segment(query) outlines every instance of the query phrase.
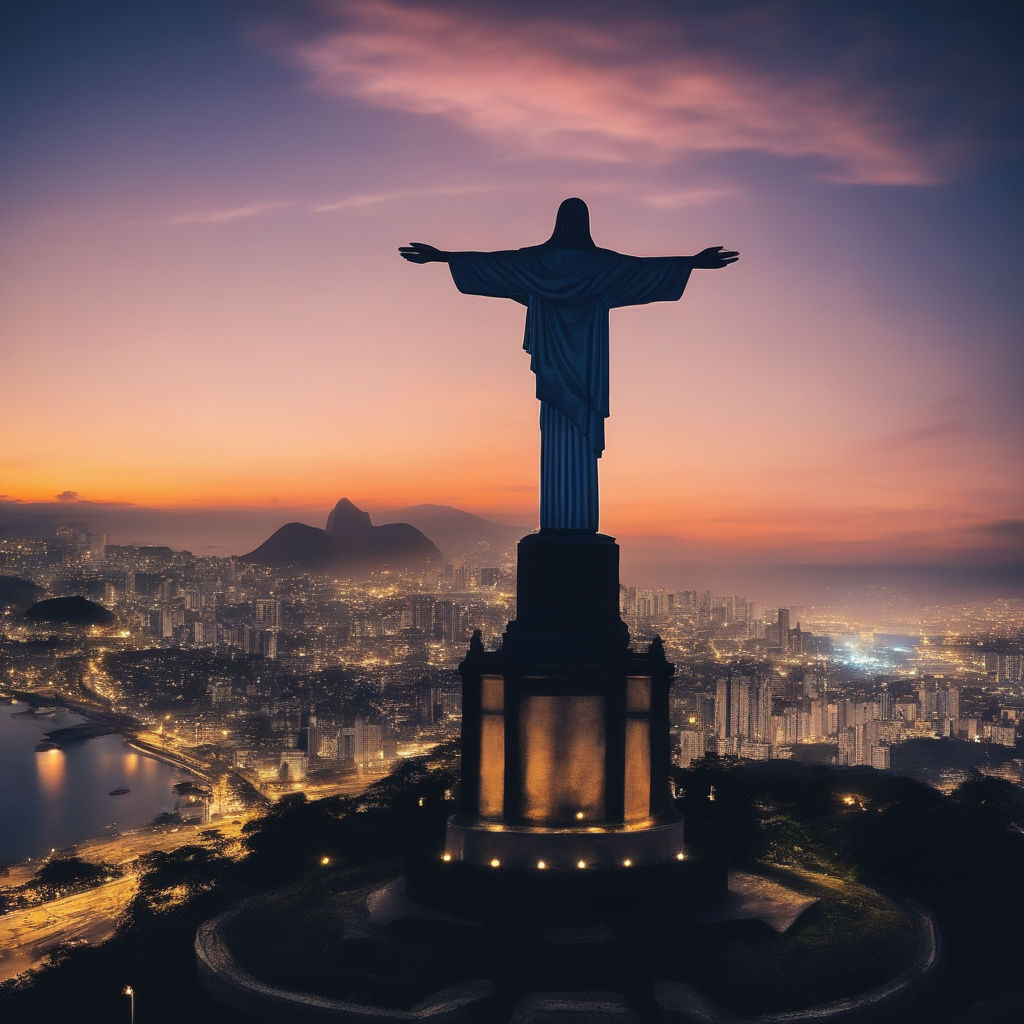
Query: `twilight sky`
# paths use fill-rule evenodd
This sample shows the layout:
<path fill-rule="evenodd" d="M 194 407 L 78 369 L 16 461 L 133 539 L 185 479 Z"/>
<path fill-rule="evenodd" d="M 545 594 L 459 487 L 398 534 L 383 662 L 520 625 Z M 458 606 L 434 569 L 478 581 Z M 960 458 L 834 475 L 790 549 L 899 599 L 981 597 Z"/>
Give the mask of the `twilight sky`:
<path fill-rule="evenodd" d="M 522 306 L 457 294 L 445 267 L 404 265 L 395 249 L 412 239 L 450 248 L 514 248 L 547 238 L 559 200 L 575 194 L 589 201 L 597 244 L 640 255 L 688 254 L 715 243 L 742 250 L 742 262 L 721 272 L 695 272 L 682 301 L 612 312 L 612 414 L 601 472 L 603 531 L 664 539 L 677 557 L 846 562 L 1024 563 L 1024 422 L 1020 268 L 1022 150 L 1018 4 L 989 2 L 763 3 L 324 0 L 317 2 L 16 1 L 3 6 L 1 218 L 0 501 L 51 502 L 58 496 L 160 507 L 314 507 L 313 522 L 344 494 L 368 509 L 435 501 L 527 524 L 536 523 L 537 407 L 522 338 Z"/>

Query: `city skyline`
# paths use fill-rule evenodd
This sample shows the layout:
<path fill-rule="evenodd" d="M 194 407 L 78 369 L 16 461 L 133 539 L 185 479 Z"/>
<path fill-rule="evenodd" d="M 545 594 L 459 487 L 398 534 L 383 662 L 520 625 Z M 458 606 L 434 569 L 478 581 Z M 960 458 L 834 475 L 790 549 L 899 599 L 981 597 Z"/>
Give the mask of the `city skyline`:
<path fill-rule="evenodd" d="M 838 12 L 792 3 L 679 14 L 668 4 L 643 4 L 628 15 L 610 6 L 356 3 L 279 5 L 222 3 L 185 18 L 173 5 L 26 5 L 9 15 L 11 159 L 5 170 L 4 399 L 14 440 L 0 459 L 0 502 L 55 504 L 80 517 L 74 500 L 162 508 L 328 509 L 342 493 L 371 510 L 433 501 L 531 526 L 536 514 L 536 406 L 521 347 L 522 312 L 458 296 L 440 267 L 416 274 L 393 251 L 412 239 L 458 248 L 518 247 L 543 240 L 561 198 L 578 193 L 591 203 L 597 243 L 641 255 L 688 253 L 719 243 L 745 252 L 730 275 L 704 275 L 678 306 L 618 311 L 612 320 L 612 414 L 601 472 L 605 532 L 643 537 L 680 560 L 735 559 L 972 565 L 1022 564 L 1019 302 L 1013 277 L 1019 143 L 1010 7 L 992 3 L 975 15 L 912 4 Z"/>

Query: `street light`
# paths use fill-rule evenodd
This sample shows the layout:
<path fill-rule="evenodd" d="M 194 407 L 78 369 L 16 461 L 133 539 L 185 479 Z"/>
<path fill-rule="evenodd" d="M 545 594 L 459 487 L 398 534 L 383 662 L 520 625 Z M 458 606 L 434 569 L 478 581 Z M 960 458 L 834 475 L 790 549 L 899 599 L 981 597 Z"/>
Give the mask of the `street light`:
<path fill-rule="evenodd" d="M 134 991 L 131 985 L 126 985 L 122 994 L 128 996 L 130 1000 L 130 1024 L 134 1024 Z"/>

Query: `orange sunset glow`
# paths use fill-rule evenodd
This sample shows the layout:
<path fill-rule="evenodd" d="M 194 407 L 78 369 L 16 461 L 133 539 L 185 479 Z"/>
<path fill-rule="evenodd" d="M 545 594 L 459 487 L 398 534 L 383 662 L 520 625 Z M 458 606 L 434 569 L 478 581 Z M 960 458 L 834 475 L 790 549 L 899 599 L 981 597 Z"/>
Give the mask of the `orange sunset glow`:
<path fill-rule="evenodd" d="M 523 340 L 523 309 L 512 302 L 458 295 L 445 266 L 409 267 L 394 250 L 414 238 L 452 249 L 510 249 L 543 241 L 564 196 L 588 200 L 597 244 L 637 255 L 688 254 L 717 243 L 742 250 L 743 260 L 725 273 L 695 274 L 682 300 L 612 312 L 611 413 L 600 471 L 603 532 L 654 539 L 689 557 L 1006 564 L 1023 562 L 1019 302 L 1004 225 L 1019 201 L 991 93 L 932 63 L 918 29 L 894 19 L 891 38 L 873 39 L 850 12 L 840 61 L 809 45 L 804 24 L 747 10 L 729 24 L 659 3 L 571 18 L 570 8 L 342 1 L 317 5 L 225 5 L 188 32 L 166 13 L 124 22 L 139 49 L 99 35 L 83 57 L 73 12 L 57 36 L 29 40 L 4 183 L 2 396 L 7 440 L 0 452 L 0 506 L 63 506 L 83 517 L 98 505 L 164 510 L 283 509 L 317 523 L 342 494 L 375 513 L 420 503 L 446 504 L 531 528 L 537 524 L 538 409 Z M 110 540 L 162 540 L 140 525 Z M 51 71 L 46 77 L 30 59 L 47 46 Z"/>

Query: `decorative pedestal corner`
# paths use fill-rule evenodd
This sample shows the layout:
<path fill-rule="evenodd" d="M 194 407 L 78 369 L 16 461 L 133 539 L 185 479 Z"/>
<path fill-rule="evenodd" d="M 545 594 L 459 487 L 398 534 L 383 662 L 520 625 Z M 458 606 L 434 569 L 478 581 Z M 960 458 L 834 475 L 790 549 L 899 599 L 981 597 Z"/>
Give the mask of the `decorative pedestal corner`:
<path fill-rule="evenodd" d="M 556 913 L 567 919 L 589 905 L 650 906 L 644 894 L 673 893 L 696 908 L 711 903 L 726 891 L 726 868 L 686 847 L 683 822 L 670 799 L 669 694 L 673 672 L 659 640 L 642 653 L 630 649 L 628 631 L 619 614 L 618 547 L 612 538 L 598 534 L 541 532 L 519 543 L 517 619 L 509 623 L 500 650 L 487 653 L 476 636 L 463 663 L 462 782 L 459 812 L 448 821 L 445 845 L 431 864 L 423 863 L 408 873 L 409 893 L 439 906 L 502 908 L 525 917 Z"/>

